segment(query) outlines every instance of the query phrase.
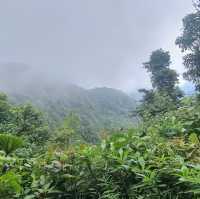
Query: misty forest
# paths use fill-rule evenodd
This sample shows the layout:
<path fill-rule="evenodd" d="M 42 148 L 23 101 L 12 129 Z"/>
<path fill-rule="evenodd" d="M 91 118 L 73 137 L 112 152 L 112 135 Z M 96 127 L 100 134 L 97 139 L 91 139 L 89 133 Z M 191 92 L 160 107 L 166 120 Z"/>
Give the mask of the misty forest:
<path fill-rule="evenodd" d="M 0 199 L 7 199 L 154 199 L 200 199 L 200 0 L 191 1 L 192 10 L 182 16 L 181 29 L 170 45 L 179 50 L 180 54 L 162 47 L 154 49 L 148 54 L 143 57 L 139 67 L 141 76 L 138 80 L 141 86 L 134 92 L 128 93 L 117 87 L 112 87 L 105 83 L 104 86 L 87 87 L 80 84 L 58 81 L 59 77 L 55 71 L 56 80 L 45 79 L 44 75 L 48 76 L 48 71 L 35 77 L 35 73 L 26 73 L 27 64 L 15 63 L 8 63 L 0 64 L 0 183 Z M 181 60 L 184 70 L 181 74 L 174 66 L 174 56 Z M 143 85 L 145 78 L 149 79 L 149 86 Z M 114 68 L 112 74 L 109 74 L 109 78 L 114 78 Z M 126 81 L 122 76 L 120 82 Z M 187 86 L 183 86 L 183 82 L 187 82 Z M 160 1 L 164 7 L 165 1 Z"/>

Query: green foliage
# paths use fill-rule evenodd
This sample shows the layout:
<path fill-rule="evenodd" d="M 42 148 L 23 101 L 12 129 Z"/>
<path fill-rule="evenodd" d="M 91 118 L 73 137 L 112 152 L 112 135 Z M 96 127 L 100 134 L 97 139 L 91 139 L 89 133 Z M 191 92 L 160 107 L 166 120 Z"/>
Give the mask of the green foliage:
<path fill-rule="evenodd" d="M 48 140 L 48 136 L 49 138 L 48 126 L 41 112 L 40 112 L 31 105 L 29 104 L 28 104 L 20 106 L 14 107 L 11 110 L 13 116 L 12 120 L 16 127 L 13 133 L 20 136 L 25 136 L 31 142 L 35 143 L 39 143 L 41 144 Z"/>
<path fill-rule="evenodd" d="M 12 135 L 6 134 L 0 134 L 0 150 L 3 150 L 6 154 L 7 155 L 11 154 L 13 152 L 19 148 L 21 148 L 23 145 L 23 140 L 20 138 Z"/>
<path fill-rule="evenodd" d="M 7 122 L 9 115 L 9 110 L 10 106 L 8 102 L 7 96 L 5 94 L 1 93 L 0 96 L 0 123 L 2 123 Z"/>
<path fill-rule="evenodd" d="M 152 53 L 150 57 L 150 61 L 145 63 L 144 62 L 144 66 L 150 74 L 151 76 L 151 80 L 153 88 L 152 90 L 140 89 L 139 92 L 143 93 L 143 99 L 141 100 L 141 104 L 138 106 L 134 112 L 134 115 L 139 116 L 143 121 L 147 121 L 153 117 L 161 115 L 169 111 L 169 110 L 173 110 L 177 108 L 179 104 L 179 100 L 183 95 L 181 91 L 176 85 L 178 82 L 178 74 L 173 70 L 169 68 L 171 62 L 169 52 L 165 52 L 164 50 L 160 49 L 153 52 Z"/>
<path fill-rule="evenodd" d="M 65 119 L 62 126 L 59 128 L 58 129 L 55 135 L 53 135 L 53 139 L 57 145 L 64 149 L 68 148 L 70 145 L 79 140 L 81 140 L 80 133 L 80 127 L 81 129 L 80 122 L 80 118 L 75 114 L 71 112 Z"/>
<path fill-rule="evenodd" d="M 178 136 L 187 136 L 192 133 L 197 133 L 195 134 L 200 135 L 200 131 L 199 127 L 200 121 L 200 108 L 197 97 L 186 97 L 181 100 L 178 108 L 177 109 L 173 108 L 173 109 L 169 108 L 166 112 L 166 110 L 161 114 L 154 115 L 154 117 L 146 116 L 145 124 L 142 125 L 147 126 L 149 127 L 147 128 L 152 128 L 152 131 L 156 131 L 158 133 L 163 136 L 169 137 Z M 148 106 L 146 111 L 144 108 L 144 112 L 145 114 L 148 110 L 149 106 Z"/>
<path fill-rule="evenodd" d="M 3 94 L 0 94 L 0 131 L 3 132 L 7 132 L 18 136 L 22 136 L 27 139 L 32 143 L 42 144 L 48 140 L 49 136 L 49 130 L 47 122 L 46 122 L 44 117 L 41 112 L 40 112 L 32 106 L 33 105 L 28 104 L 17 106 L 12 105 L 8 100 L 7 96 Z"/>
<path fill-rule="evenodd" d="M 134 112 L 135 115 L 140 117 L 143 121 L 147 121 L 150 120 L 156 116 L 158 116 L 158 117 L 171 110 L 175 110 L 177 107 L 177 105 L 171 97 L 167 95 L 161 94 L 159 92 L 151 91 L 146 91 L 142 101 L 141 102 L 141 103 L 136 109 Z"/>
<path fill-rule="evenodd" d="M 68 148 L 70 145 L 78 143 L 87 143 L 85 142 L 92 143 L 96 143 L 100 140 L 98 140 L 98 135 L 94 135 L 94 134 L 91 130 L 87 121 L 85 121 L 81 120 L 79 116 L 76 114 L 72 112 L 64 119 L 64 120 L 63 124 L 59 127 L 56 129 L 56 133 L 52 135 L 52 138 L 56 144 L 57 145 L 64 149 L 64 148 Z"/>
<path fill-rule="evenodd" d="M 170 60 L 170 56 L 169 52 L 166 52 L 162 49 L 158 49 L 160 50 L 157 50 L 153 52 L 152 53 L 150 57 L 150 61 L 145 63 L 144 62 L 144 67 L 150 72 L 153 74 L 154 74 L 158 71 L 160 71 L 164 68 L 170 67 L 169 66 L 171 62 Z"/>
<path fill-rule="evenodd" d="M 22 188 L 20 184 L 21 183 L 21 179 L 20 176 L 15 174 L 14 172 L 10 171 L 5 174 L 1 176 L 0 177 L 0 198 L 5 199 L 10 199 L 15 197 L 16 199 L 18 193 L 19 194 L 20 194 L 22 190 Z"/>
<path fill-rule="evenodd" d="M 144 66 L 151 75 L 152 86 L 162 93 L 163 92 L 168 95 L 171 96 L 171 94 L 175 92 L 175 86 L 177 82 L 178 84 L 178 74 L 173 70 L 169 68 L 171 62 L 169 52 L 166 52 L 162 49 L 160 49 L 153 52 L 152 53 L 150 57 L 150 61 L 145 63 L 144 62 Z"/>
<path fill-rule="evenodd" d="M 146 121 L 134 129 L 115 131 L 103 135 L 100 143 L 96 145 L 88 144 L 81 135 L 82 128 L 80 118 L 74 113 L 69 114 L 66 118 L 62 126 L 54 133 L 46 146 L 43 146 L 44 150 L 40 150 L 33 154 L 24 152 L 32 148 L 32 136 L 31 132 L 43 123 L 38 122 L 40 118 L 31 107 L 26 108 L 14 107 L 10 110 L 14 117 L 13 121 L 18 121 L 12 130 L 26 128 L 21 135 L 27 139 L 28 144 L 23 146 L 22 143 L 21 139 L 9 134 L 4 134 L 0 135 L 0 145 L 7 155 L 0 155 L 0 197 L 5 198 L 26 198 L 24 199 L 45 198 L 53 199 L 62 198 L 76 198 L 91 199 L 95 198 L 108 199 L 136 199 L 140 198 L 177 199 L 191 199 L 200 197 L 199 164 L 200 166 L 200 136 L 199 132 L 200 126 L 200 106 L 196 97 L 186 97 L 181 100 L 178 108 L 170 108 L 170 100 L 165 96 L 161 95 L 157 92 L 152 92 L 146 91 L 149 96 L 145 102 L 149 102 L 148 106 L 143 110 L 148 113 L 151 100 L 151 96 L 157 103 L 158 111 L 154 103 L 152 110 L 157 113 L 154 117 L 146 116 Z M 21 152 L 12 153 L 15 149 L 24 146 Z M 35 146 L 39 147 L 41 142 L 35 142 Z M 11 153 L 13 157 L 8 157 Z M 15 133 L 19 134 L 20 130 Z M 20 153 L 24 153 L 23 157 Z"/>
<path fill-rule="evenodd" d="M 81 198 L 109 198 L 122 199 L 127 198 L 136 199 L 141 198 L 184 199 L 197 198 L 200 196 L 199 167 L 200 161 L 199 157 L 200 153 L 200 139 L 197 129 L 200 123 L 197 120 L 196 115 L 199 111 L 199 106 L 195 98 L 183 98 L 179 109 L 170 111 L 162 115 L 157 116 L 143 124 L 137 128 L 124 131 L 115 132 L 104 137 L 99 145 L 91 145 L 74 141 L 74 133 L 80 130 L 78 117 L 74 114 L 70 114 L 66 119 L 61 130 L 67 133 L 67 137 L 64 133 L 55 144 L 55 139 L 49 144 L 46 152 L 42 152 L 35 158 L 19 160 L 15 166 L 17 175 L 21 176 L 21 184 L 23 191 L 19 194 L 19 198 Z M 61 146 L 65 143 L 65 139 L 69 139 L 64 147 Z M 188 115 L 191 120 L 188 125 Z"/>
<path fill-rule="evenodd" d="M 181 35 L 176 40 L 176 44 L 181 48 L 183 52 L 187 52 L 183 59 L 184 59 L 184 64 L 187 70 L 184 74 L 184 78 L 187 80 L 192 81 L 196 86 L 196 90 L 200 92 L 200 66 L 200 42 L 199 44 L 200 36 L 200 17 L 199 2 L 200 1 L 196 2 L 196 6 L 197 10 L 193 13 L 186 16 L 183 20 L 183 31 Z"/>
<path fill-rule="evenodd" d="M 14 103 L 21 104 L 26 103 L 27 101 L 32 103 L 36 107 L 43 111 L 47 117 L 49 124 L 50 128 L 53 129 L 58 128 L 62 123 L 65 118 L 72 112 L 79 116 L 81 122 L 81 126 L 88 126 L 81 130 L 85 131 L 86 135 L 84 135 L 85 139 L 92 142 L 96 142 L 97 132 L 104 128 L 111 129 L 113 128 L 130 127 L 134 125 L 133 119 L 129 117 L 129 111 L 135 108 L 135 100 L 123 92 L 119 90 L 108 88 L 84 89 L 80 87 L 72 85 L 60 86 L 55 89 L 52 89 L 52 85 L 40 85 L 40 87 L 30 88 L 31 92 L 24 91 L 24 93 L 17 93 L 17 95 L 15 91 L 13 95 L 11 92 L 10 97 Z"/>
<path fill-rule="evenodd" d="M 198 191 L 199 183 L 198 170 L 199 159 L 195 157 L 199 152 L 199 144 L 194 137 L 188 142 L 182 138 L 167 140 L 161 137 L 157 134 L 153 134 L 149 131 L 149 135 L 142 137 L 137 133 L 137 130 L 129 130 L 131 131 L 116 134 L 105 140 L 98 146 L 81 145 L 76 147 L 67 149 L 67 151 L 58 151 L 49 149 L 46 155 L 36 160 L 32 176 L 34 176 L 34 189 L 32 183 L 32 193 L 33 197 L 59 198 L 110 198 L 160 198 L 165 199 L 172 198 L 195 198 L 199 195 Z M 191 172 L 184 172 L 183 167 L 187 167 Z"/>

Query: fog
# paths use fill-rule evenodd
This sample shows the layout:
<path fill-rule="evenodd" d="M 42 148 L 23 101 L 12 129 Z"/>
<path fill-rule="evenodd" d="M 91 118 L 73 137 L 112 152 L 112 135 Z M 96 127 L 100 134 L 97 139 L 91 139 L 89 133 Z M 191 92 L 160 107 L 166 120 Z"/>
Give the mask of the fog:
<path fill-rule="evenodd" d="M 184 16 L 192 11 L 192 0 L 79 0 L 19 0 L 15 1 L 11 0 L 0 0 L 0 25 L 1 30 L 0 39 L 0 82 L 2 87 L 13 88 L 17 89 L 21 85 L 27 86 L 31 82 L 40 83 L 48 81 L 53 84 L 62 83 L 72 83 L 87 88 L 103 86 L 117 88 L 126 91 L 133 91 L 142 87 L 150 87 L 148 75 L 142 67 L 142 63 L 147 61 L 151 52 L 159 48 L 163 48 L 170 51 L 172 58 L 172 66 L 181 74 L 185 68 L 182 65 L 182 55 L 179 49 L 174 44 L 176 37 L 181 33 L 182 19 Z"/>

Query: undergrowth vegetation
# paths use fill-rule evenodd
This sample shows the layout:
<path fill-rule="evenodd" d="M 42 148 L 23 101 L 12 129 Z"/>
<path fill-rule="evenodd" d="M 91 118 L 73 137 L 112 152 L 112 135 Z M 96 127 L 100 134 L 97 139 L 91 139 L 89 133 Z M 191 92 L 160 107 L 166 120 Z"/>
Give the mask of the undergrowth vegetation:
<path fill-rule="evenodd" d="M 102 134 L 102 138 L 101 142 L 95 145 L 82 141 L 80 137 L 76 135 L 76 131 L 69 122 L 70 120 L 65 121 L 65 129 L 64 127 L 56 140 L 50 137 L 46 143 L 41 145 L 37 143 L 39 150 L 31 151 L 36 148 L 31 146 L 28 139 L 23 135 L 19 138 L 6 134 L 0 135 L 0 145 L 2 152 L 0 156 L 0 198 L 22 198 L 26 199 L 37 198 L 50 198 L 55 199 L 76 198 L 91 199 L 95 198 L 108 199 L 134 199 L 161 198 L 184 199 L 200 197 L 200 143 L 199 139 L 200 117 L 199 111 L 200 107 L 195 98 L 184 98 L 181 102 L 181 106 L 176 110 L 169 111 L 161 116 L 140 124 L 136 129 L 122 130 Z M 67 138 L 65 143 L 64 138 Z"/>

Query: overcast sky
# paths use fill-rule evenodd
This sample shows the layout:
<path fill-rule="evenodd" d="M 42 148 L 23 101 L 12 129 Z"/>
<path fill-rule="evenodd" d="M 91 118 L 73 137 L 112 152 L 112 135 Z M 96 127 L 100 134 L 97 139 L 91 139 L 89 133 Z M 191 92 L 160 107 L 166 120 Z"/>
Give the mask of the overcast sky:
<path fill-rule="evenodd" d="M 146 73 L 142 67 L 142 63 L 148 60 L 151 51 L 159 48 L 163 48 L 170 51 L 172 55 L 173 66 L 180 74 L 183 70 L 180 50 L 174 44 L 176 37 L 180 34 L 182 25 L 182 18 L 193 10 L 192 5 L 192 0 L 16 0 L 0 0 L 0 65 L 9 66 L 8 70 L 17 72 L 11 78 L 18 78 L 25 68 L 33 74 L 38 73 L 42 74 L 42 78 L 51 80 L 52 82 L 58 80 L 75 83 L 84 87 L 89 87 L 104 86 L 118 88 L 128 91 L 143 87 L 149 87 L 149 81 Z"/>

